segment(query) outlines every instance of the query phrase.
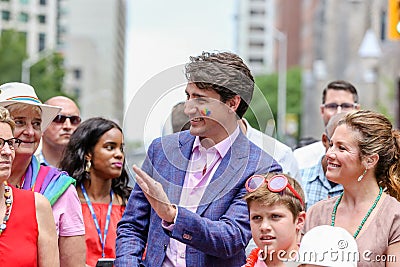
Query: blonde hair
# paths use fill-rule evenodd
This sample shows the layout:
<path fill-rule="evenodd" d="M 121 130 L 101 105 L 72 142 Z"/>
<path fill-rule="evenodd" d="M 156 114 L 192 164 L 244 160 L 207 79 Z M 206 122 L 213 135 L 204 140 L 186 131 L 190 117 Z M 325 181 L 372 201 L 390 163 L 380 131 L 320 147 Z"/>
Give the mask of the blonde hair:
<path fill-rule="evenodd" d="M 268 189 L 267 182 L 254 191 L 248 193 L 243 197 L 249 207 L 252 202 L 258 202 L 264 205 L 269 206 L 276 204 L 281 204 L 287 207 L 293 215 L 293 218 L 296 219 L 300 212 L 304 211 L 304 206 L 296 196 L 286 187 L 282 192 L 272 192 Z M 278 174 L 285 176 L 288 180 L 288 182 L 299 195 L 304 203 L 305 195 L 303 190 L 299 182 L 293 178 L 285 174 Z M 264 176 L 268 182 L 273 176 L 279 173 L 269 173 Z"/>
<path fill-rule="evenodd" d="M 14 103 L 7 106 L 5 107 L 8 109 L 10 113 L 12 113 L 17 110 L 22 111 L 28 110 L 32 110 L 36 111 L 40 114 L 42 114 L 42 111 L 40 107 L 35 105 L 26 104 L 22 103 Z"/>
<path fill-rule="evenodd" d="M 400 131 L 393 129 L 391 122 L 383 115 L 373 111 L 367 110 L 359 110 L 361 111 L 350 112 L 338 122 L 338 126 L 343 124 L 359 134 L 354 136 L 354 137 L 358 144 L 360 152 L 360 160 L 365 156 L 376 154 L 379 154 L 379 159 L 376 165 L 375 174 L 378 185 L 384 189 L 388 194 L 400 201 Z"/>
<path fill-rule="evenodd" d="M 15 128 L 15 123 L 12 118 L 11 119 L 10 113 L 7 109 L 1 106 L 0 107 L 0 122 L 3 123 L 7 123 L 11 128 L 12 132 L 14 132 Z"/>
<path fill-rule="evenodd" d="M 19 111 L 24 111 L 28 110 L 29 112 L 34 111 L 38 112 L 42 118 L 42 109 L 38 106 L 28 104 L 20 103 L 14 103 L 4 107 L 9 111 L 10 115 L 14 112 L 18 110 Z M 12 117 L 11 115 L 11 119 L 15 119 Z"/>

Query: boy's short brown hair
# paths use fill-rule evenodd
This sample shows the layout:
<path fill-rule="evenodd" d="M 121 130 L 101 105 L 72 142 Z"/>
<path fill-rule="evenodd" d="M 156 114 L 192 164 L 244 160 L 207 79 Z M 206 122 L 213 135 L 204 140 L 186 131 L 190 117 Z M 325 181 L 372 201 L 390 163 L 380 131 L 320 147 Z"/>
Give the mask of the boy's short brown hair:
<path fill-rule="evenodd" d="M 304 206 L 296 196 L 286 187 L 282 192 L 272 192 L 268 189 L 267 182 L 254 191 L 247 193 L 244 197 L 249 208 L 251 202 L 258 202 L 264 205 L 268 206 L 276 204 L 282 204 L 286 206 L 290 210 L 293 215 L 294 219 L 296 219 L 300 212 L 304 211 Z M 288 182 L 293 188 L 300 196 L 304 203 L 305 199 L 305 195 L 300 183 L 293 178 L 285 174 L 278 174 L 283 175 L 288 179 Z M 269 173 L 265 175 L 267 181 L 269 181 L 273 176 L 279 173 Z"/>

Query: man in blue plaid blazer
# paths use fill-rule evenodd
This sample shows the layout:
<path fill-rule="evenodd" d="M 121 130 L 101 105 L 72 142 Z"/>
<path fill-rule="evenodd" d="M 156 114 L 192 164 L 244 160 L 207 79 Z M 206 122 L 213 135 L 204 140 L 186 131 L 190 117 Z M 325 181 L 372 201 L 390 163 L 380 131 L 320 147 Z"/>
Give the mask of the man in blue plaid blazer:
<path fill-rule="evenodd" d="M 200 56 L 191 58 L 191 62 L 186 67 L 186 75 L 189 81 L 185 91 L 187 95 L 185 111 L 190 120 L 190 130 L 159 138 L 153 141 L 149 148 L 142 169 L 135 167 L 137 183 L 130 197 L 124 214 L 118 225 L 115 266 L 242 266 L 245 262 L 245 248 L 251 237 L 247 207 L 243 197 L 246 193 L 245 182 L 251 175 L 272 172 L 282 172 L 281 168 L 271 157 L 247 139 L 241 132 L 237 124 L 237 119 L 242 117 L 247 108 L 253 93 L 254 81 L 247 67 L 239 57 L 231 53 L 204 53 Z M 201 161 L 202 155 L 199 151 L 206 151 L 207 155 L 203 172 L 198 176 L 194 166 Z M 184 198 L 188 188 L 192 190 L 189 198 Z M 212 161 L 207 157 L 212 154 Z M 195 181 L 195 186 L 188 186 Z M 143 256 L 147 244 L 146 255 Z"/>

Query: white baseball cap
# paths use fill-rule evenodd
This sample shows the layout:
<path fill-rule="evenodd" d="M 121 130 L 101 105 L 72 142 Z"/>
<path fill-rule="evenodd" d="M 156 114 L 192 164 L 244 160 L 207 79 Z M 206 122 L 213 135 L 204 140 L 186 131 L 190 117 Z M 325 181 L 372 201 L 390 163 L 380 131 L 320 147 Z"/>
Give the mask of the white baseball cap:
<path fill-rule="evenodd" d="M 340 227 L 335 227 L 327 225 L 322 225 L 313 228 L 304 235 L 301 241 L 296 260 L 284 262 L 287 267 L 296 267 L 302 264 L 310 264 L 318 266 L 335 267 L 356 267 L 359 260 L 358 246 L 353 236 L 346 230 Z"/>
<path fill-rule="evenodd" d="M 0 86 L 0 106 L 6 107 L 12 104 L 19 103 L 37 106 L 41 108 L 42 111 L 41 120 L 42 118 L 41 127 L 42 132 L 44 131 L 62 109 L 61 107 L 48 105 L 42 103 L 38 98 L 33 87 L 30 85 L 18 82 L 10 82 Z"/>

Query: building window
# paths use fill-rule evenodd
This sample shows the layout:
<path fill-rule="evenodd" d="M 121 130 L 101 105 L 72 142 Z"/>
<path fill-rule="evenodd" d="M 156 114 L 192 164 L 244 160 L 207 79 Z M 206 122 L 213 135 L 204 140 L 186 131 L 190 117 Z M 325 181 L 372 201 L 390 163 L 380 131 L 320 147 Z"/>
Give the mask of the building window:
<path fill-rule="evenodd" d="M 249 43 L 249 47 L 252 48 L 262 48 L 264 47 L 264 43 L 263 42 L 251 41 Z"/>
<path fill-rule="evenodd" d="M 264 31 L 264 26 L 256 26 L 252 25 L 251 27 L 250 25 L 250 31 L 253 32 L 258 32 L 263 33 Z"/>
<path fill-rule="evenodd" d="M 10 11 L 7 11 L 3 10 L 2 13 L 2 20 L 5 21 L 9 21 L 10 19 Z"/>
<path fill-rule="evenodd" d="M 264 63 L 264 59 L 262 58 L 249 58 L 249 62 L 252 63 L 258 63 L 263 64 Z"/>
<path fill-rule="evenodd" d="M 26 4 L 25 5 L 29 3 L 29 0 L 20 0 L 21 5 L 22 4 Z"/>
<path fill-rule="evenodd" d="M 19 15 L 19 21 L 24 22 L 28 22 L 29 18 L 29 15 L 27 13 L 23 12 L 22 11 Z"/>
<path fill-rule="evenodd" d="M 77 69 L 79 68 L 73 70 L 73 75 L 76 80 L 80 80 L 81 78 L 81 73 L 82 75 L 81 70 L 82 69 Z"/>
<path fill-rule="evenodd" d="M 46 35 L 44 33 L 40 33 L 39 36 L 39 51 L 41 51 L 45 49 L 45 43 Z"/>
<path fill-rule="evenodd" d="M 39 0 L 39 4 L 43 6 L 46 5 L 46 0 Z"/>
<path fill-rule="evenodd" d="M 40 24 L 45 24 L 46 22 L 46 16 L 44 15 L 38 15 L 38 20 Z"/>
<path fill-rule="evenodd" d="M 384 10 L 382 13 L 381 11 L 380 22 L 380 28 L 381 26 L 380 33 L 381 33 L 380 36 L 380 40 L 386 40 L 386 29 L 387 25 L 386 22 L 387 14 Z"/>
<path fill-rule="evenodd" d="M 258 15 L 265 15 L 265 10 L 261 9 L 252 9 L 251 11 L 250 9 L 250 14 L 251 16 Z"/>
<path fill-rule="evenodd" d="M 75 97 L 79 99 L 81 95 L 81 89 L 79 87 L 75 87 L 73 90 Z"/>

